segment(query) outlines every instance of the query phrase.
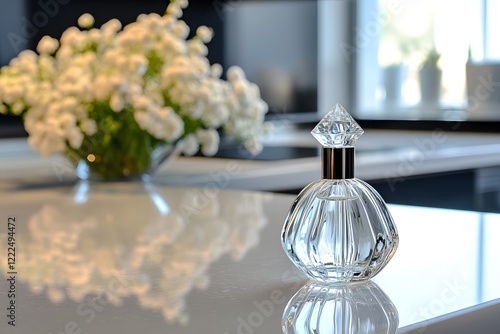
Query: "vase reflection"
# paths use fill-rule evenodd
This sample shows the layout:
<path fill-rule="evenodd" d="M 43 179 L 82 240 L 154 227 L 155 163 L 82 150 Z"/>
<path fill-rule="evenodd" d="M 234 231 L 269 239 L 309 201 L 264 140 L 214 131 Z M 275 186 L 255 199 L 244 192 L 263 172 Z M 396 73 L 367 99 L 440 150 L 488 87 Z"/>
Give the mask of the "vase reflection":
<path fill-rule="evenodd" d="M 326 285 L 310 281 L 299 290 L 291 299 L 285 309 L 282 320 L 283 334 L 304 334 L 308 333 L 323 334 L 348 334 L 352 333 L 361 334 L 395 334 L 398 327 L 399 321 L 397 309 L 389 298 L 376 284 L 371 281 L 353 284 L 343 284 Z"/>
<path fill-rule="evenodd" d="M 141 182 L 121 183 L 91 183 L 81 182 L 69 193 L 60 193 L 53 198 L 40 199 L 40 209 L 29 218 L 27 233 L 18 233 L 18 243 L 24 247 L 18 254 L 17 262 L 22 266 L 21 282 L 28 284 L 33 293 L 46 294 L 53 303 L 59 303 L 68 298 L 81 305 L 91 301 L 103 304 L 121 305 L 126 297 L 134 297 L 142 308 L 161 312 L 167 321 L 186 324 L 189 320 L 185 298 L 194 289 L 206 289 L 210 286 L 209 267 L 224 255 L 230 255 L 235 262 L 241 260 L 250 249 L 258 244 L 260 230 L 268 223 L 263 207 L 266 195 L 255 193 L 239 193 L 236 197 L 230 192 L 206 192 L 202 190 L 161 188 L 157 189 L 151 184 Z M 7 265 L 7 259 L 0 259 L 3 268 Z M 85 307 L 78 308 L 77 312 L 85 313 Z"/>

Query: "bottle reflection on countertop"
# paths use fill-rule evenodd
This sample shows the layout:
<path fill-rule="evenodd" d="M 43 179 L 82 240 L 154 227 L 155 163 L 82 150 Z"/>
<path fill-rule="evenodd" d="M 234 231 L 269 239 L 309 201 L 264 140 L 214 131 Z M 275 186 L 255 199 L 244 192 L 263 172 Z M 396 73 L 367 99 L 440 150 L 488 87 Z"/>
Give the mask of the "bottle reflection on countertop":
<path fill-rule="evenodd" d="M 323 334 L 395 334 L 399 324 L 399 317 L 396 307 L 389 298 L 376 284 L 371 281 L 361 283 L 349 284 L 344 283 L 327 285 L 312 281 L 308 281 L 290 300 L 284 311 L 282 319 L 282 329 L 284 334 L 304 334 L 308 333 Z"/>

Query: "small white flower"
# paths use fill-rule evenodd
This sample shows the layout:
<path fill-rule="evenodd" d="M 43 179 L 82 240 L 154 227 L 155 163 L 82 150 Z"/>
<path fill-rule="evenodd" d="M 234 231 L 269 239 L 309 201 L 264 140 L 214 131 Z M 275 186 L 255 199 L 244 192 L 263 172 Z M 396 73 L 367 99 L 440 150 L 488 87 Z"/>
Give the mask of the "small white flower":
<path fill-rule="evenodd" d="M 177 3 L 173 2 L 169 4 L 166 11 L 166 14 L 171 15 L 177 18 L 180 18 L 182 15 L 182 9 Z"/>
<path fill-rule="evenodd" d="M 217 131 L 212 129 L 206 129 L 208 130 L 201 129 L 196 130 L 196 135 L 201 145 L 201 150 L 204 156 L 212 156 L 216 154 L 218 150 L 220 139 Z"/>
<path fill-rule="evenodd" d="M 206 45 L 200 40 L 190 40 L 188 43 L 188 51 L 191 55 L 195 55 L 206 56 L 208 53 L 208 49 Z"/>
<path fill-rule="evenodd" d="M 70 127 L 72 128 L 68 129 L 66 133 L 67 139 L 71 147 L 75 149 L 79 149 L 81 146 L 83 139 L 83 135 L 81 131 L 76 127 Z"/>
<path fill-rule="evenodd" d="M 220 78 L 222 74 L 223 70 L 222 66 L 220 64 L 216 63 L 211 66 L 211 76 L 214 78 Z"/>
<path fill-rule="evenodd" d="M 73 51 L 71 47 L 67 46 L 61 46 L 57 52 L 56 54 L 56 58 L 62 60 L 70 58 L 73 54 Z"/>
<path fill-rule="evenodd" d="M 147 113 L 142 111 L 137 111 L 137 109 L 134 113 L 134 118 L 141 129 L 146 129 L 148 125 L 149 121 L 150 118 L 149 118 Z"/>
<path fill-rule="evenodd" d="M 189 28 L 189 27 L 184 21 L 180 20 L 178 22 L 173 25 L 171 29 L 173 34 L 177 37 L 181 39 L 184 39 L 188 37 L 190 29 Z"/>
<path fill-rule="evenodd" d="M 142 13 L 138 15 L 136 22 L 142 22 L 147 21 L 148 17 L 148 14 Z"/>
<path fill-rule="evenodd" d="M 122 25 L 120 21 L 117 19 L 112 19 L 102 25 L 101 30 L 102 31 L 110 32 L 115 33 L 121 30 L 122 29 Z"/>
<path fill-rule="evenodd" d="M 197 153 L 199 149 L 199 145 L 197 137 L 193 134 L 189 134 L 184 138 L 182 146 L 182 151 L 185 155 L 190 156 L 191 156 Z"/>
<path fill-rule="evenodd" d="M 122 112 L 125 107 L 125 102 L 123 98 L 123 97 L 116 93 L 112 95 L 109 104 L 111 109 L 116 112 Z"/>
<path fill-rule="evenodd" d="M 97 77 L 94 82 L 94 96 L 97 101 L 103 101 L 107 99 L 109 97 L 112 90 L 111 82 L 110 81 L 106 76 L 102 75 Z"/>
<path fill-rule="evenodd" d="M 137 75 L 142 76 L 145 74 L 148 68 L 148 61 L 146 57 L 142 55 L 133 55 L 129 57 L 128 62 L 132 70 L 133 73 L 134 71 Z"/>
<path fill-rule="evenodd" d="M 261 142 L 258 138 L 254 137 L 250 137 L 252 138 L 247 139 L 244 143 L 245 148 L 253 155 L 256 155 L 262 151 L 263 147 Z"/>
<path fill-rule="evenodd" d="M 86 45 L 87 41 L 91 41 L 88 37 L 85 32 L 80 31 L 77 27 L 70 27 L 64 31 L 61 37 L 60 41 L 61 49 L 65 50 L 64 47 L 68 47 L 72 49 L 81 50 Z"/>
<path fill-rule="evenodd" d="M 88 13 L 84 13 L 86 14 L 81 15 L 78 20 L 78 26 L 83 29 L 88 29 L 92 28 L 95 22 L 95 21 L 94 17 L 90 14 Z"/>
<path fill-rule="evenodd" d="M 230 82 L 238 80 L 245 79 L 245 75 L 243 71 L 240 67 L 236 66 L 232 66 L 228 69 L 227 73 L 227 77 Z"/>
<path fill-rule="evenodd" d="M 90 136 L 94 135 L 97 131 L 97 125 L 94 119 L 88 119 L 84 121 L 81 126 L 83 131 L 88 135 Z"/>
<path fill-rule="evenodd" d="M 209 43 L 213 37 L 213 30 L 205 26 L 199 26 L 196 31 L 196 35 L 205 43 Z"/>
<path fill-rule="evenodd" d="M 12 105 L 11 110 L 15 115 L 19 115 L 24 111 L 25 107 L 26 107 L 22 101 L 18 100 Z"/>
<path fill-rule="evenodd" d="M 187 8 L 189 4 L 189 1 L 187 0 L 178 0 L 176 1 L 181 8 Z"/>
<path fill-rule="evenodd" d="M 100 40 L 102 35 L 101 30 L 94 28 L 90 30 L 89 30 L 88 34 L 89 40 L 93 42 L 94 43 L 99 43 Z"/>
<path fill-rule="evenodd" d="M 166 133 L 164 137 L 167 141 L 172 141 L 176 140 L 181 137 L 184 131 L 184 124 L 182 120 L 175 112 L 172 108 L 168 107 L 169 113 L 167 117 L 164 121 L 165 121 L 165 125 Z"/>
<path fill-rule="evenodd" d="M 56 51 L 59 46 L 59 41 L 49 36 L 44 36 L 39 42 L 36 49 L 39 54 L 52 54 Z"/>

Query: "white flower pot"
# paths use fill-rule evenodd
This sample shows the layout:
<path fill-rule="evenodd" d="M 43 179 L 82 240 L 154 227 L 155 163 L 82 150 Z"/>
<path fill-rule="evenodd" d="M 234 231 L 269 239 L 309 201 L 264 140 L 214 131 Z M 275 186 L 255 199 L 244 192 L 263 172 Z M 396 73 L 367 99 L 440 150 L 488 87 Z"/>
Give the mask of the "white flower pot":
<path fill-rule="evenodd" d="M 442 72 L 440 68 L 434 67 L 424 67 L 419 71 L 419 75 L 421 96 L 421 100 L 422 104 L 438 104 L 440 99 L 441 86 L 442 80 Z"/>
<path fill-rule="evenodd" d="M 385 90 L 385 100 L 387 104 L 394 105 L 400 105 L 402 100 L 402 88 L 403 84 L 406 79 L 407 75 L 407 70 L 406 66 L 400 65 L 395 65 L 393 66 L 389 66 L 383 69 L 383 82 Z"/>

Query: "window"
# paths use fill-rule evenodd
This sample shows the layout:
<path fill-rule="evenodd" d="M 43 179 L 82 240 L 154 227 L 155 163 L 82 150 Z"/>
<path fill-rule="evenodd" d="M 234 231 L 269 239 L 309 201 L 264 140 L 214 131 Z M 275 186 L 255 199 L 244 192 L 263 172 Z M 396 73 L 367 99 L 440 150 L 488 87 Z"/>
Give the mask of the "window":
<path fill-rule="evenodd" d="M 500 43 L 497 39 L 500 32 L 500 22 L 497 17 L 500 13 L 500 2 L 495 0 L 471 0 L 458 2 L 451 0 L 378 0 L 378 2 L 358 1 L 355 37 L 357 60 L 356 105 L 359 118 L 384 119 L 466 119 L 471 120 L 500 118 L 500 92 L 489 92 L 491 99 L 481 99 L 474 95 L 475 89 L 479 83 L 475 80 L 481 76 L 487 81 L 492 69 L 481 69 L 479 65 L 500 61 Z M 498 77 L 500 82 L 500 68 L 493 71 L 499 71 Z M 427 70 L 436 67 L 440 70 Z"/>

